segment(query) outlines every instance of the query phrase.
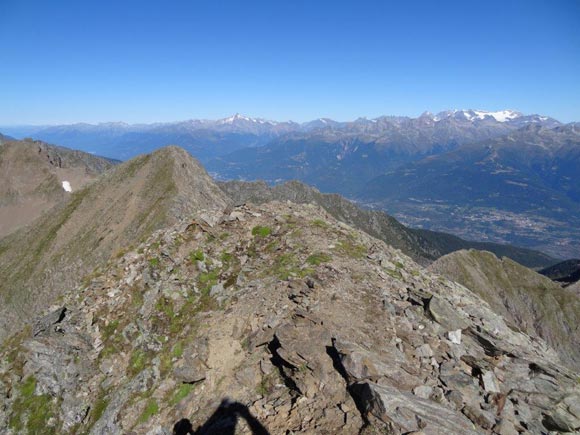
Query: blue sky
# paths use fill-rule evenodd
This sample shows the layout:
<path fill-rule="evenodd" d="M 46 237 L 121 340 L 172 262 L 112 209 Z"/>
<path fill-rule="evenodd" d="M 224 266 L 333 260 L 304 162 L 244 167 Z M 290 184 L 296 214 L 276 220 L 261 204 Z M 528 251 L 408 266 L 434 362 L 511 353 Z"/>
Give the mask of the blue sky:
<path fill-rule="evenodd" d="M 374 117 L 385 114 L 418 115 L 425 110 L 434 112 L 448 108 L 509 109 L 550 115 L 564 121 L 580 120 L 580 1 L 386 1 L 262 1 L 90 1 L 0 0 L 0 125 L 116 121 L 145 122 L 224 117 L 236 112 L 273 119 L 301 121 L 321 117 L 348 120 L 361 116 Z"/>

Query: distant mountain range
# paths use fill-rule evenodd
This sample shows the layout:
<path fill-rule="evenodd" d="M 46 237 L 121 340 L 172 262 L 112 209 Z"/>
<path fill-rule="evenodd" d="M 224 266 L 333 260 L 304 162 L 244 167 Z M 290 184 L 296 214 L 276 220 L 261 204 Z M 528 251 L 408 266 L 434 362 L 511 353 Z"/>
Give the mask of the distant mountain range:
<path fill-rule="evenodd" d="M 243 149 L 209 162 L 207 166 L 209 171 L 228 179 L 262 179 L 268 182 L 275 182 L 292 179 L 299 179 L 326 191 L 337 192 L 354 196 L 372 179 L 407 163 L 453 150 L 464 144 L 477 142 L 506 135 L 528 125 L 538 125 L 552 129 L 562 124 L 551 118 L 537 115 L 525 116 L 512 111 L 486 112 L 469 110 L 442 112 L 436 115 L 425 113 L 418 118 L 396 117 L 381 117 L 373 120 L 361 119 L 346 123 L 335 123 L 327 121 L 325 125 L 308 131 L 299 131 L 279 137 L 265 146 Z"/>
<path fill-rule="evenodd" d="M 132 124 L 117 122 L 94 124 L 81 123 L 66 125 L 38 126 L 0 126 L 1 132 L 20 139 L 29 137 L 117 159 L 126 160 L 144 152 L 148 152 L 169 144 L 178 144 L 203 161 L 244 148 L 262 146 L 289 134 L 321 136 L 328 140 L 336 139 L 345 135 L 361 135 L 366 138 L 387 136 L 397 130 L 401 131 L 413 126 L 433 125 L 438 131 L 447 129 L 448 124 L 472 125 L 469 133 L 456 131 L 446 134 L 456 141 L 466 135 L 474 138 L 487 137 L 531 123 L 540 123 L 547 126 L 559 125 L 558 121 L 551 118 L 537 115 L 526 116 L 514 111 L 490 112 L 466 110 L 442 112 L 436 115 L 426 113 L 417 118 L 385 116 L 374 119 L 360 118 L 351 122 L 339 122 L 324 118 L 302 123 L 289 121 L 281 122 L 249 117 L 238 114 L 218 120 L 202 120 L 196 119 L 170 123 Z"/>
<path fill-rule="evenodd" d="M 323 118 L 303 123 L 270 121 L 238 115 L 218 120 L 191 120 L 182 122 L 133 125 L 121 123 L 67 125 L 63 126 L 2 128 L 2 132 L 17 137 L 28 136 L 123 160 L 168 144 L 180 145 L 203 162 L 211 175 L 220 180 L 263 180 L 270 184 L 296 179 L 314 186 L 324 192 L 340 193 L 368 207 L 385 210 L 405 223 L 418 228 L 447 232 L 472 240 L 514 244 L 540 250 L 559 258 L 580 257 L 580 226 L 576 216 L 580 216 L 580 137 L 578 124 L 563 124 L 549 116 L 524 114 L 514 111 L 451 110 L 433 114 L 427 112 L 416 118 L 392 116 L 341 122 Z"/>
<path fill-rule="evenodd" d="M 238 114 L 219 120 L 190 120 L 172 123 L 130 124 L 119 122 L 92 124 L 81 123 L 69 125 L 2 127 L 0 131 L 19 138 L 30 137 L 122 160 L 126 160 L 143 153 L 151 151 L 170 144 L 179 144 L 193 155 L 202 161 L 243 148 L 263 145 L 281 135 L 307 127 L 293 122 L 279 122 L 247 117 Z"/>

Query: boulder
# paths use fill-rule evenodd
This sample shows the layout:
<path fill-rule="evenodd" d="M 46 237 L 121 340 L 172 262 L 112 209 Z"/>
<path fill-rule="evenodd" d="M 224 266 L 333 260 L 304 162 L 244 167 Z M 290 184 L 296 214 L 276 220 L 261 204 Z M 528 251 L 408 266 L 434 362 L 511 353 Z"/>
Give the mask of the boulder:
<path fill-rule="evenodd" d="M 400 391 L 392 387 L 368 382 L 352 384 L 350 390 L 361 408 L 368 414 L 380 420 L 387 425 L 391 427 L 392 433 L 400 434 L 421 430 L 425 435 L 451 433 L 470 435 L 478 433 L 471 422 L 462 414 L 445 407 L 433 401 L 424 399 L 409 393 Z"/>

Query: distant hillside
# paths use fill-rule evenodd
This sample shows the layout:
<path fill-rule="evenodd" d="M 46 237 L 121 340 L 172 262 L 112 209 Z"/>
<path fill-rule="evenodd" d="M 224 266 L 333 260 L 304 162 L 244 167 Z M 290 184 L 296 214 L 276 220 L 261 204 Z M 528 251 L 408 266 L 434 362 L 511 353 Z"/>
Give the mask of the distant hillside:
<path fill-rule="evenodd" d="M 10 331 L 14 330 L 39 309 L 43 309 L 63 291 L 76 285 L 81 277 L 107 261 L 112 255 L 137 243 L 154 231 L 188 217 L 204 209 L 215 210 L 226 206 L 226 197 L 197 162 L 184 150 L 169 146 L 152 154 L 143 155 L 116 167 L 93 183 L 71 194 L 69 198 L 43 215 L 30 226 L 17 231 L 0 241 L 0 338 Z"/>
<path fill-rule="evenodd" d="M 299 203 L 313 203 L 322 207 L 335 218 L 356 227 L 398 249 L 422 264 L 427 264 L 436 259 L 455 250 L 470 248 L 486 249 L 501 255 L 505 255 L 530 267 L 541 267 L 555 263 L 557 260 L 539 252 L 507 245 L 466 241 L 454 236 L 447 234 L 408 228 L 400 223 L 394 218 L 383 212 L 363 209 L 339 195 L 335 194 L 322 194 L 316 189 L 297 181 L 293 181 L 270 187 L 264 182 L 247 182 L 231 181 L 218 184 L 236 203 L 250 202 L 260 204 L 273 200 L 288 201 Z"/>
<path fill-rule="evenodd" d="M 505 257 L 500 259 L 490 252 L 470 250 L 455 252 L 441 258 L 432 264 L 429 269 L 463 285 L 471 290 L 488 302 L 494 311 L 500 314 L 514 326 L 529 334 L 541 337 L 559 352 L 564 360 L 573 367 L 580 367 L 580 299 L 547 278 Z"/>
<path fill-rule="evenodd" d="M 443 255 L 456 251 L 468 249 L 473 249 L 491 252 L 500 257 L 507 257 L 527 267 L 535 269 L 553 264 L 559 260 L 539 251 L 505 244 L 467 240 L 461 238 L 447 233 L 414 228 L 410 228 L 410 230 L 431 244 L 436 251 Z"/>
<path fill-rule="evenodd" d="M 4 135 L 0 133 L 0 144 L 2 144 L 4 142 L 15 140 L 15 139 L 9 136 Z"/>
<path fill-rule="evenodd" d="M 387 172 L 368 183 L 356 198 L 372 206 L 387 210 L 407 224 L 455 234 L 465 238 L 514 244 L 540 250 L 554 256 L 573 258 L 580 256 L 580 127 L 575 123 L 551 129 L 530 125 L 508 135 L 464 146 L 450 152 L 426 158 Z"/>
<path fill-rule="evenodd" d="M 116 162 L 86 153 L 55 146 L 38 141 L 5 141 L 0 144 L 0 237 L 5 235 L 31 222 L 47 210 L 68 198 L 71 192 L 79 190 L 88 183 L 96 179 L 98 175 L 113 167 Z"/>
<path fill-rule="evenodd" d="M 580 280 L 580 259 L 571 259 L 545 268 L 539 271 L 539 273 L 553 280 L 561 283 L 567 285 L 574 283 Z"/>
<path fill-rule="evenodd" d="M 19 137 L 32 137 L 123 160 L 129 159 L 143 153 L 150 152 L 170 144 L 178 144 L 203 162 L 211 158 L 232 152 L 241 148 L 264 145 L 274 138 L 299 128 L 301 125 L 291 122 L 279 122 L 253 118 L 237 114 L 227 118 L 216 120 L 191 120 L 169 123 L 137 124 L 128 124 L 120 122 L 103 123 L 94 125 L 84 123 L 50 126 L 29 126 L 6 128 L 13 135 Z"/>

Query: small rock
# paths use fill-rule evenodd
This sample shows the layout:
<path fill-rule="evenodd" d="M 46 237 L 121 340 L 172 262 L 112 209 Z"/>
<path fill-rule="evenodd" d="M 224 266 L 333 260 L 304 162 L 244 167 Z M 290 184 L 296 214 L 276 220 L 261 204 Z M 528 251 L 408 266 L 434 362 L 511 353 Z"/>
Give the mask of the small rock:
<path fill-rule="evenodd" d="M 491 393 L 501 393 L 499 384 L 495 375 L 492 371 L 485 371 L 481 376 L 481 378 L 485 391 Z"/>
<path fill-rule="evenodd" d="M 415 387 L 413 390 L 413 394 L 414 394 L 419 397 L 425 399 L 429 399 L 431 395 L 433 392 L 433 388 L 429 386 L 423 385 L 421 386 Z"/>
<path fill-rule="evenodd" d="M 494 432 L 500 435 L 519 435 L 519 433 L 516 429 L 514 424 L 510 421 L 506 419 L 502 419 L 499 424 L 494 427 Z"/>
<path fill-rule="evenodd" d="M 224 287 L 222 283 L 219 283 L 211 287 L 210 294 L 211 297 L 215 297 L 218 295 L 222 294 L 224 291 Z"/>
<path fill-rule="evenodd" d="M 50 330 L 51 326 L 61 322 L 65 317 L 67 311 L 67 307 L 61 307 L 41 318 L 34 324 L 33 331 L 33 337 L 45 332 Z"/>
<path fill-rule="evenodd" d="M 456 329 L 458 330 L 450 331 L 447 334 L 448 338 L 452 343 L 457 344 L 461 344 L 461 342 L 462 330 L 460 329 Z"/>
<path fill-rule="evenodd" d="M 446 398 L 449 403 L 457 410 L 460 410 L 463 406 L 464 401 L 462 395 L 459 391 L 455 390 L 451 390 L 446 394 Z"/>
<path fill-rule="evenodd" d="M 428 344 L 423 344 L 415 349 L 415 354 L 417 358 L 430 358 L 433 356 L 433 352 L 431 348 Z"/>
<path fill-rule="evenodd" d="M 462 411 L 472 422 L 481 427 L 485 429 L 491 429 L 495 425 L 496 421 L 495 416 L 491 412 L 485 411 L 480 408 L 470 405 L 466 405 Z"/>
<path fill-rule="evenodd" d="M 389 315 L 394 316 L 396 315 L 396 310 L 394 306 L 390 302 L 385 299 L 381 302 L 383 303 L 383 308 Z"/>

